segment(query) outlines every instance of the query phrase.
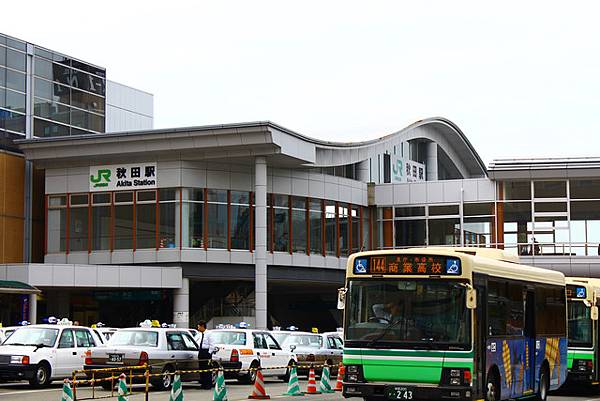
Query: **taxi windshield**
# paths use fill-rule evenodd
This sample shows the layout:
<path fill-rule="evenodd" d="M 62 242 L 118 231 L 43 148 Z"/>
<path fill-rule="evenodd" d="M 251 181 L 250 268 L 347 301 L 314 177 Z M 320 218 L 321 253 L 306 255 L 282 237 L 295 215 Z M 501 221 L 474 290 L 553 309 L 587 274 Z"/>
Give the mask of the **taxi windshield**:
<path fill-rule="evenodd" d="M 59 329 L 49 328 L 24 327 L 17 330 L 4 341 L 3 345 L 21 345 L 40 346 L 53 347 L 58 336 Z"/>
<path fill-rule="evenodd" d="M 388 345 L 425 347 L 438 349 L 467 348 L 470 343 L 470 312 L 465 305 L 465 287 L 456 281 L 408 280 L 352 280 L 349 286 L 346 341 L 364 342 L 367 347 L 382 343 Z"/>
<path fill-rule="evenodd" d="M 299 334 L 291 334 L 284 342 L 284 346 L 289 346 L 294 345 L 297 347 L 305 347 L 319 349 L 322 347 L 323 341 L 321 335 Z"/>
<path fill-rule="evenodd" d="M 158 347 L 158 332 L 142 330 L 119 330 L 113 334 L 107 344 L 111 346 L 133 346 L 138 347 L 142 346 L 147 347 Z"/>
<path fill-rule="evenodd" d="M 214 331 L 214 330 L 209 333 L 212 340 L 213 344 L 234 345 L 246 345 L 246 332 L 230 331 Z"/>

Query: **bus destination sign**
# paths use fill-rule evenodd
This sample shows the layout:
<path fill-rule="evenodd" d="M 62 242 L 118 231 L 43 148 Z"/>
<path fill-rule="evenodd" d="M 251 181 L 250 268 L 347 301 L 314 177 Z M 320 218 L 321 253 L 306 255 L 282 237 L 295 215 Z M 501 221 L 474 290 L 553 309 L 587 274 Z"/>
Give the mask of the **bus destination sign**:
<path fill-rule="evenodd" d="M 582 286 L 571 285 L 567 285 L 566 288 L 566 297 L 572 299 L 585 299 L 587 296 L 586 291 L 586 287 Z"/>
<path fill-rule="evenodd" d="M 461 275 L 462 271 L 460 259 L 451 257 L 430 255 L 380 255 L 376 256 L 362 257 L 354 259 L 354 274 L 389 275 Z"/>

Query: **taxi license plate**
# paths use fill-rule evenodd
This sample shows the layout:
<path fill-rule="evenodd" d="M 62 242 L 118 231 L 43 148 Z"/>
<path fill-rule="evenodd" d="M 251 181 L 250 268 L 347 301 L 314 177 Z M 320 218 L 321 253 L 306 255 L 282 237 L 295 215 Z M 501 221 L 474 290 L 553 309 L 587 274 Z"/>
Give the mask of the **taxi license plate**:
<path fill-rule="evenodd" d="M 108 354 L 108 363 L 122 363 L 123 361 L 123 354 Z"/>
<path fill-rule="evenodd" d="M 412 400 L 413 398 L 413 391 L 411 388 L 403 387 L 388 387 L 386 392 L 387 394 L 387 399 L 394 400 Z"/>

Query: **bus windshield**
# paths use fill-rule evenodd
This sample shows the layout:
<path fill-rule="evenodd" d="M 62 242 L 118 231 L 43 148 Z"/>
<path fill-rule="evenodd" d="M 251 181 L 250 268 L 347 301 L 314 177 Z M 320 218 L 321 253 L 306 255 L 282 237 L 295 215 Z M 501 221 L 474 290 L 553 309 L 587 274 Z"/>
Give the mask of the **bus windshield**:
<path fill-rule="evenodd" d="M 395 346 L 410 347 L 412 343 L 417 348 L 446 349 L 470 349 L 470 313 L 465 304 L 465 287 L 458 282 L 422 280 L 389 280 L 352 280 L 349 284 L 349 302 L 347 314 L 347 327 L 346 340 L 350 342 L 360 342 L 364 346 L 381 346 L 390 347 Z"/>
<path fill-rule="evenodd" d="M 590 308 L 585 305 L 583 301 L 568 301 L 568 336 L 569 346 L 586 347 L 592 347 L 592 321 L 590 315 Z"/>

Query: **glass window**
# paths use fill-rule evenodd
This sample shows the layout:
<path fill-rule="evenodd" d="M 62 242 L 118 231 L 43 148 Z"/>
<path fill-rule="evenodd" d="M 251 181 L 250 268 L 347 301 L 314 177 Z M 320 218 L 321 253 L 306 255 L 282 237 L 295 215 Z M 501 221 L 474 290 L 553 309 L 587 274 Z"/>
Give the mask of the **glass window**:
<path fill-rule="evenodd" d="M 159 197 L 160 201 L 172 201 L 179 200 L 179 190 L 175 188 L 165 188 L 159 190 Z"/>
<path fill-rule="evenodd" d="M 17 90 L 22 92 L 26 92 L 26 77 L 24 73 L 22 73 L 10 70 L 6 70 L 6 88 Z"/>
<path fill-rule="evenodd" d="M 88 229 L 89 225 L 88 212 L 88 197 L 87 193 L 82 195 L 71 195 L 70 203 L 71 207 L 70 206 L 69 251 L 88 251 Z"/>
<path fill-rule="evenodd" d="M 43 57 L 48 59 L 51 60 L 52 60 L 53 57 L 52 52 L 49 51 L 45 49 L 35 46 L 34 49 L 34 54 L 37 56 Z"/>
<path fill-rule="evenodd" d="M 522 336 L 524 331 L 524 309 L 523 286 L 519 284 L 506 281 L 489 280 L 488 285 L 488 302 L 487 306 L 488 314 L 488 335 L 493 336 Z"/>
<path fill-rule="evenodd" d="M 428 245 L 456 245 L 460 244 L 460 219 L 429 219 L 429 240 Z"/>
<path fill-rule="evenodd" d="M 536 323 L 536 335 L 541 336 L 566 336 L 566 300 L 564 287 L 538 286 L 535 291 L 536 302 L 535 307 L 536 311 L 535 315 Z"/>
<path fill-rule="evenodd" d="M 566 181 L 535 181 L 534 184 L 534 198 L 562 198 L 566 197 Z"/>
<path fill-rule="evenodd" d="M 443 206 L 429 206 L 429 215 L 431 216 L 452 215 L 458 215 L 459 213 L 459 206 L 457 205 L 445 205 Z"/>
<path fill-rule="evenodd" d="M 188 222 L 188 236 L 184 235 L 184 246 L 194 248 L 200 248 L 204 247 L 204 233 L 203 229 L 204 223 L 204 203 L 201 201 L 203 192 L 202 190 L 198 190 L 200 202 L 184 202 L 182 212 L 183 217 L 182 220 Z M 194 190 L 195 194 L 196 190 Z"/>
<path fill-rule="evenodd" d="M 363 215 L 362 213 L 363 225 L 362 245 L 362 250 L 370 250 L 370 234 L 371 230 L 370 223 L 370 209 L 365 207 L 364 209 L 363 207 Z"/>
<path fill-rule="evenodd" d="M 25 133 L 25 127 L 26 119 L 25 115 L 12 112 L 5 110 L 0 110 L 0 129 L 4 129 L 21 133 Z"/>
<path fill-rule="evenodd" d="M 352 246 L 351 252 L 358 252 L 360 249 L 360 239 L 361 235 L 360 226 L 360 210 L 358 206 L 353 206 L 350 210 L 351 224 L 351 232 L 352 236 L 351 241 L 351 248 Z"/>
<path fill-rule="evenodd" d="M 63 198 L 65 199 L 65 203 L 61 204 L 66 206 L 66 197 L 51 197 L 49 202 L 48 217 L 48 222 L 47 249 L 48 253 L 57 253 L 66 251 L 66 208 L 63 207 L 59 208 L 53 208 L 52 204 Z"/>
<path fill-rule="evenodd" d="M 463 226 L 464 242 L 465 246 L 489 246 L 492 242 L 492 227 L 494 227 L 494 217 L 488 217 L 483 216 L 479 217 L 465 217 L 463 221 Z"/>
<path fill-rule="evenodd" d="M 583 301 L 567 301 L 568 309 L 568 338 L 569 346 L 584 347 L 592 348 L 592 322 L 590 315 L 590 307 L 586 306 Z"/>
<path fill-rule="evenodd" d="M 274 202 L 273 215 L 273 230 L 274 251 L 289 252 L 289 233 L 290 227 L 288 203 L 288 195 L 273 195 Z"/>
<path fill-rule="evenodd" d="M 38 137 L 46 137 L 69 136 L 69 127 L 36 118 L 34 121 L 34 135 Z"/>
<path fill-rule="evenodd" d="M 292 252 L 306 252 L 307 230 L 305 203 L 305 198 L 293 197 L 292 206 L 293 206 L 292 213 Z"/>
<path fill-rule="evenodd" d="M 70 108 L 61 104 L 52 102 L 39 98 L 35 98 L 34 103 L 34 114 L 37 116 L 68 124 L 70 123 Z"/>
<path fill-rule="evenodd" d="M 534 209 L 535 213 L 556 212 L 567 212 L 567 202 L 536 202 L 534 205 Z"/>
<path fill-rule="evenodd" d="M 231 249 L 243 249 L 248 250 L 250 246 L 250 229 L 251 231 L 250 222 L 250 207 L 246 205 L 231 204 L 231 209 Z"/>
<path fill-rule="evenodd" d="M 159 213 L 160 218 L 159 233 L 159 248 L 176 248 L 178 245 L 176 241 L 176 225 L 179 215 L 179 210 L 178 203 L 174 202 L 161 202 Z"/>
<path fill-rule="evenodd" d="M 26 43 L 22 41 L 7 37 L 6 40 L 6 44 L 9 48 L 10 47 L 24 51 L 26 50 Z"/>
<path fill-rule="evenodd" d="M 0 47 L 0 65 L 6 65 L 6 48 L 4 47 Z"/>
<path fill-rule="evenodd" d="M 395 217 L 408 217 L 421 216 L 425 216 L 425 207 L 398 207 L 396 208 L 395 209 Z"/>
<path fill-rule="evenodd" d="M 207 192 L 208 196 L 207 224 L 208 234 L 208 248 L 227 249 L 227 219 L 227 190 L 211 190 L 210 188 Z"/>
<path fill-rule="evenodd" d="M 346 312 L 346 341 L 363 341 L 372 345 L 376 342 L 388 347 L 409 347 L 418 343 L 423 343 L 427 349 L 470 349 L 470 311 L 465 306 L 465 287 L 458 283 L 427 280 L 351 280 L 349 286 L 348 300 L 351 300 Z"/>
<path fill-rule="evenodd" d="M 338 210 L 339 232 L 339 239 L 340 255 L 347 255 L 349 252 L 349 235 L 348 220 L 349 212 L 348 205 L 344 203 L 339 203 Z"/>
<path fill-rule="evenodd" d="M 89 195 L 87 194 L 74 194 L 70 196 L 70 204 L 71 206 L 80 205 L 85 205 L 87 206 L 89 202 Z"/>
<path fill-rule="evenodd" d="M 111 213 L 111 207 L 107 205 L 105 206 L 94 205 L 92 208 L 92 250 L 110 250 L 110 235 Z"/>
<path fill-rule="evenodd" d="M 115 249 L 133 249 L 133 204 L 116 204 L 114 208 L 115 215 L 114 224 L 114 245 Z M 115 201 L 116 203 L 118 194 L 116 192 L 115 197 Z"/>
<path fill-rule="evenodd" d="M 600 179 L 589 179 L 587 180 L 571 180 L 569 184 L 569 195 L 571 199 L 600 199 Z"/>
<path fill-rule="evenodd" d="M 152 203 L 136 203 L 136 249 L 152 248 L 156 248 L 156 205 L 155 201 L 149 201 Z"/>
<path fill-rule="evenodd" d="M 53 75 L 52 62 L 36 57 L 34 60 L 34 71 L 35 69 L 34 75 L 45 78 L 49 80 L 53 80 Z"/>
<path fill-rule="evenodd" d="M 114 195 L 114 199 L 115 203 L 126 203 L 133 202 L 133 197 L 134 193 L 132 192 L 116 192 Z"/>
<path fill-rule="evenodd" d="M 531 199 L 531 185 L 530 181 L 503 181 L 504 195 L 503 199 L 508 200 L 527 200 Z"/>
<path fill-rule="evenodd" d="M 54 196 L 50 196 L 49 199 L 49 205 L 50 207 L 57 206 L 66 206 L 66 196 L 62 195 L 56 195 Z"/>
<path fill-rule="evenodd" d="M 316 199 L 312 199 L 309 203 L 310 235 L 310 250 L 311 254 L 322 254 L 322 211 L 321 209 L 322 205 L 320 200 Z"/>
<path fill-rule="evenodd" d="M 326 255 L 337 255 L 337 243 L 336 239 L 337 235 L 336 224 L 336 212 L 335 203 L 331 201 L 325 201 L 325 239 Z"/>
<path fill-rule="evenodd" d="M 94 342 L 91 338 L 91 336 L 87 330 L 77 329 L 75 330 L 74 330 L 76 341 L 77 347 L 87 348 L 96 346 Z"/>
<path fill-rule="evenodd" d="M 376 243 L 376 247 L 380 249 L 388 249 L 394 247 L 394 235 L 393 231 L 394 229 L 393 214 L 392 216 L 393 210 L 391 207 L 386 207 L 377 209 L 378 219 L 378 224 L 376 232 L 377 233 L 375 241 Z M 398 237 L 396 240 L 396 244 L 398 244 Z"/>
<path fill-rule="evenodd" d="M 6 105 L 6 89 L 0 87 L 0 107 L 5 107 Z M 1 82 L 0 84 L 1 86 Z"/>
<path fill-rule="evenodd" d="M 60 64 L 54 63 L 52 67 L 53 69 L 53 74 L 54 80 L 59 82 L 65 85 L 71 85 L 71 69 Z"/>
<path fill-rule="evenodd" d="M 34 92 L 35 96 L 58 102 L 65 104 L 70 104 L 70 90 L 68 87 L 55 83 L 36 78 L 34 82 L 35 87 Z"/>
<path fill-rule="evenodd" d="M 6 99 L 3 107 L 23 113 L 25 113 L 26 98 L 24 94 L 17 93 L 10 90 L 6 90 Z"/>
<path fill-rule="evenodd" d="M 498 204 L 499 214 L 501 209 L 503 209 L 504 217 L 504 239 L 499 239 L 499 242 L 504 242 L 505 248 L 518 247 L 519 254 L 525 254 L 528 244 L 532 238 L 532 211 L 530 202 L 507 202 Z"/>
<path fill-rule="evenodd" d="M 572 201 L 570 204 L 570 219 L 571 251 L 579 255 L 592 255 L 596 256 L 600 254 L 600 201 Z"/>
<path fill-rule="evenodd" d="M 426 220 L 398 220 L 394 222 L 396 238 L 396 247 L 418 246 L 422 246 L 426 245 Z M 392 221 L 387 224 L 391 225 Z M 386 225 L 386 222 L 382 223 Z"/>
<path fill-rule="evenodd" d="M 495 210 L 494 203 L 490 202 L 489 203 L 465 203 L 463 206 L 463 210 L 464 216 L 470 216 L 491 215 L 495 215 Z"/>
<path fill-rule="evenodd" d="M 21 71 L 26 71 L 26 54 L 18 51 L 13 50 L 9 48 L 6 52 L 6 66 Z"/>
<path fill-rule="evenodd" d="M 72 330 L 68 329 L 64 329 L 66 330 L 63 330 L 59 341 L 58 348 L 74 348 L 75 346 Z"/>

